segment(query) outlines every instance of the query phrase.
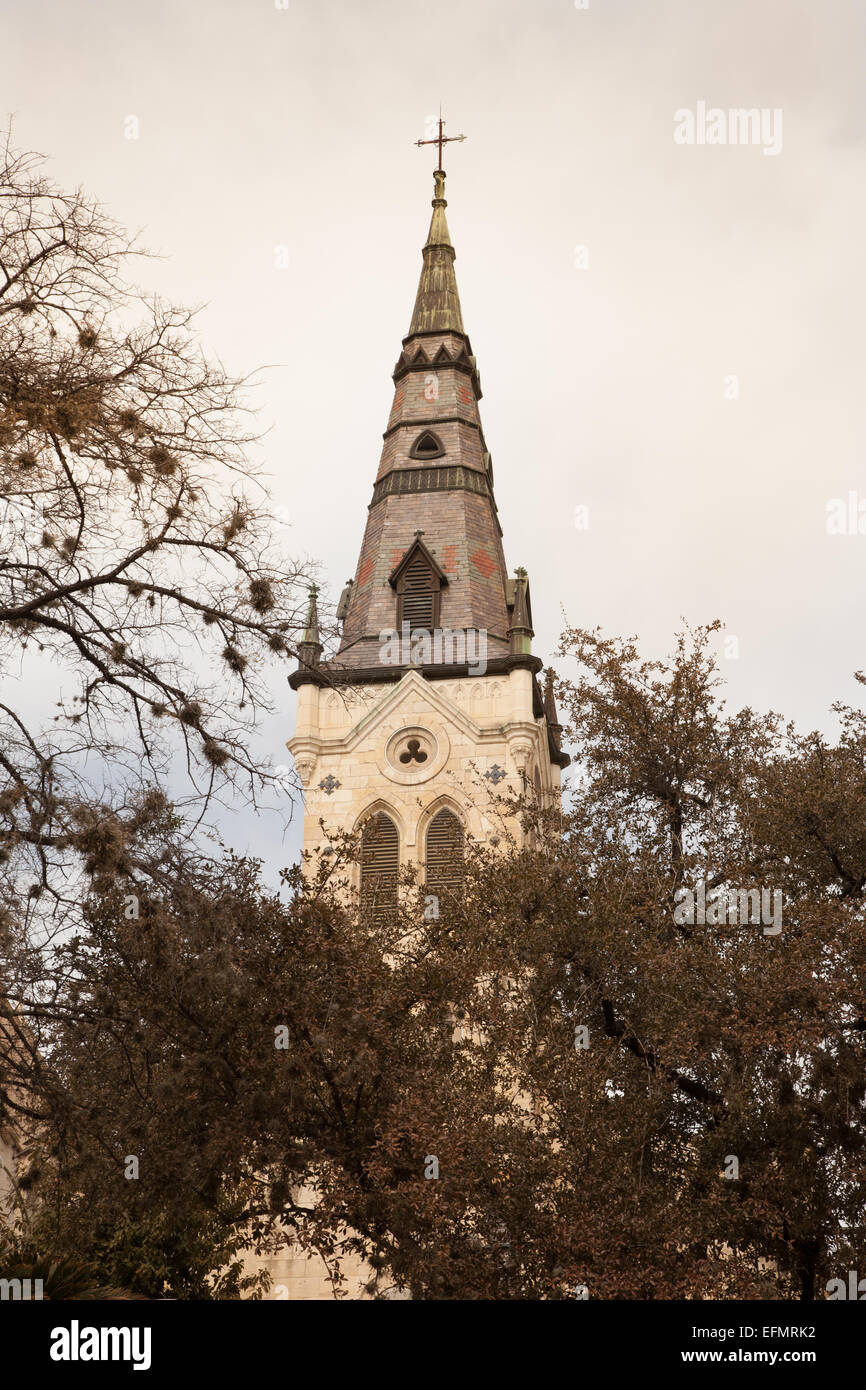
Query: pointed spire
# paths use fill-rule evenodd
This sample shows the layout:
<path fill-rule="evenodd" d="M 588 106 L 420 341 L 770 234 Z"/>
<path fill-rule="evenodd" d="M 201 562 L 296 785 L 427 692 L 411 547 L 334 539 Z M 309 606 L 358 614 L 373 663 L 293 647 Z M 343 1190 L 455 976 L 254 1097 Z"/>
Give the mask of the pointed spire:
<path fill-rule="evenodd" d="M 435 186 L 432 204 L 433 210 L 427 242 L 423 250 L 423 265 L 409 335 L 427 332 L 453 332 L 464 334 L 461 310 L 454 266 L 456 253 L 451 242 L 445 211 L 447 204 L 444 194 L 445 173 L 438 169 L 434 174 Z"/>
<path fill-rule="evenodd" d="M 298 650 L 299 665 L 310 667 L 318 666 L 323 648 L 320 638 L 317 605 L 318 588 L 314 583 L 309 590 L 309 600 L 305 628 Z"/>
<path fill-rule="evenodd" d="M 528 574 L 522 566 L 515 570 L 514 592 L 510 623 L 507 632 L 509 638 L 511 651 L 514 655 L 531 653 L 531 640 L 534 634 L 531 624 L 529 613 L 528 588 Z"/>
<path fill-rule="evenodd" d="M 351 576 L 346 582 L 339 601 L 336 613 L 336 617 L 338 621 L 344 621 L 348 613 L 352 592 L 354 585 L 354 580 Z"/>
<path fill-rule="evenodd" d="M 552 667 L 548 667 L 545 673 L 544 698 L 545 714 L 551 738 L 557 752 L 561 750 L 561 737 L 562 727 L 558 719 L 558 714 L 556 706 L 554 688 L 555 674 Z"/>
<path fill-rule="evenodd" d="M 556 676 L 552 667 L 548 667 L 545 672 L 544 693 L 544 711 L 547 725 L 548 743 L 551 761 L 562 769 L 570 765 L 571 760 L 570 756 L 562 751 L 562 743 L 563 725 L 559 722 L 554 690 Z"/>
<path fill-rule="evenodd" d="M 554 672 L 552 667 L 548 667 L 545 672 L 544 692 L 545 714 L 549 724 L 556 725 L 558 722 L 554 691 Z"/>

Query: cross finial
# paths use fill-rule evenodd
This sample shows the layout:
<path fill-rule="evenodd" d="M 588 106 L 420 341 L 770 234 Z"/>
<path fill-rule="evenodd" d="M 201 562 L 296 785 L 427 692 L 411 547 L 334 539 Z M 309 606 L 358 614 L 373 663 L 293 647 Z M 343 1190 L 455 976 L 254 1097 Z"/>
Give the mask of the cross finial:
<path fill-rule="evenodd" d="M 433 145 L 438 145 L 439 159 L 438 166 L 436 172 L 439 174 L 444 174 L 442 162 L 443 147 L 447 143 L 455 141 L 464 141 L 467 137 L 462 134 L 452 137 L 448 137 L 444 135 L 445 120 L 442 117 L 440 107 L 440 115 L 438 119 L 438 134 L 436 138 L 429 140 L 419 140 L 415 142 L 416 146 Z"/>

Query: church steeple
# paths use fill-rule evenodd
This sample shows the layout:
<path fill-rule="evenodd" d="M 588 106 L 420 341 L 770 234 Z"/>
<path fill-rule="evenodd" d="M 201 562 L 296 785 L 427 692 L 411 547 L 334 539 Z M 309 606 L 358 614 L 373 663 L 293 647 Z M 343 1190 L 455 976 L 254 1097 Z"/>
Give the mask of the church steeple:
<path fill-rule="evenodd" d="M 343 630 L 338 653 L 323 662 L 315 593 L 311 592 L 297 670 L 289 679 L 298 694 L 296 730 L 287 743 L 304 790 L 304 870 L 313 876 L 342 830 L 357 836 L 359 864 L 345 866 L 359 897 L 360 922 L 390 920 L 399 907 L 403 869 L 447 913 L 448 895 L 460 891 L 466 845 L 501 842 L 497 827 L 504 818 L 510 843 L 526 844 L 528 828 L 500 799 L 532 790 L 538 807 L 557 806 L 567 755 L 561 751 L 552 684 L 544 695 L 537 679 L 543 662 L 531 651 L 533 620 L 528 576 L 523 568 L 507 574 L 493 487 L 493 469 L 479 413 L 482 385 L 463 323 L 446 212 L 442 150 L 447 142 L 440 117 L 438 140 L 439 156 L 432 215 L 411 326 L 393 371 L 394 392 L 354 579 L 346 582 L 336 611 Z M 358 1275 L 358 1289 L 368 1286 L 369 1269 Z M 331 1293 L 324 1269 L 320 1297 Z"/>
<path fill-rule="evenodd" d="M 515 660 L 534 669 L 542 663 L 530 654 L 528 637 L 516 649 L 511 635 L 514 586 L 507 573 L 493 488 L 493 471 L 480 417 L 481 382 L 463 320 L 454 266 L 455 254 L 446 218 L 445 174 L 436 169 L 433 209 L 411 325 L 393 372 L 394 394 L 354 583 L 341 601 L 342 641 L 334 666 L 346 668 L 357 679 L 381 678 L 381 633 L 400 629 L 405 612 L 427 611 L 421 598 L 410 601 L 394 578 L 420 530 L 432 565 L 428 587 L 436 593 L 434 626 L 456 632 L 484 631 L 489 660 L 500 663 Z M 412 569 L 412 586 L 423 588 L 426 582 L 417 563 Z"/>
<path fill-rule="evenodd" d="M 527 733 L 544 717 L 544 700 L 536 679 L 543 663 L 532 651 L 532 620 L 527 573 L 508 576 L 493 486 L 493 467 L 478 409 L 482 393 L 477 363 L 463 321 L 454 266 L 455 254 L 447 221 L 441 153 L 446 140 L 441 121 L 438 140 L 426 142 L 440 146 L 432 213 L 411 325 L 392 375 L 394 391 L 355 576 L 342 591 L 338 613 L 343 632 L 335 657 L 322 662 L 315 644 L 304 643 L 300 668 L 290 679 L 293 686 L 340 684 L 387 686 L 413 673 L 432 683 L 469 677 L 474 686 L 480 664 L 468 654 L 484 651 L 483 668 L 491 678 L 522 678 L 527 684 L 520 701 L 528 700 Z"/>

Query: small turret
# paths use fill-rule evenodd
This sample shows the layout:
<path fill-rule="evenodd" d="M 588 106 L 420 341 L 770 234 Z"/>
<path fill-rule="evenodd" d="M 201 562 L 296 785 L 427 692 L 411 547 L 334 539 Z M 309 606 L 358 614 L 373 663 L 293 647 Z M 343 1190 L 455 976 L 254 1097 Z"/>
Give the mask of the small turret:
<path fill-rule="evenodd" d="M 555 673 L 552 668 L 548 667 L 545 672 L 544 699 L 545 714 L 551 741 L 557 753 L 561 751 L 561 740 L 562 726 L 558 720 L 558 714 L 555 701 L 554 688 Z"/>
<path fill-rule="evenodd" d="M 318 588 L 314 583 L 310 589 L 308 607 L 304 632 L 298 648 L 299 669 L 303 667 L 313 668 L 319 666 L 323 647 L 320 638 L 317 605 Z"/>
<path fill-rule="evenodd" d="M 338 621 L 343 622 L 347 616 L 351 599 L 354 582 L 354 578 L 349 578 L 341 594 L 336 613 L 336 617 Z"/>
<path fill-rule="evenodd" d="M 512 655 L 531 655 L 531 640 L 534 634 L 531 624 L 531 615 L 528 590 L 528 574 L 522 566 L 515 570 L 516 578 L 513 582 L 513 598 L 510 604 L 511 612 L 507 634 Z"/>

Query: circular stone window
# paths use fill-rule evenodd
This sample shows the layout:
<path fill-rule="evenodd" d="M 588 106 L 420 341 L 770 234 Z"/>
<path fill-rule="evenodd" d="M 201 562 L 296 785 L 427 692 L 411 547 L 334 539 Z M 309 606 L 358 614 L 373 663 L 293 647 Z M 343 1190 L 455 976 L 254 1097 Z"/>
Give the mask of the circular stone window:
<path fill-rule="evenodd" d="M 447 743 L 443 747 L 443 740 L 437 737 L 429 730 L 419 726 L 405 728 L 392 735 L 386 744 L 383 770 L 390 779 L 407 784 L 423 782 L 440 770 L 448 755 Z"/>

